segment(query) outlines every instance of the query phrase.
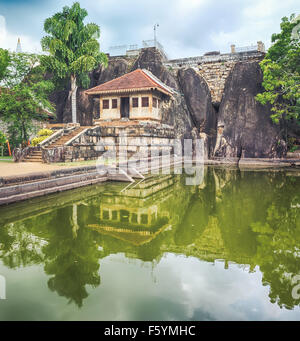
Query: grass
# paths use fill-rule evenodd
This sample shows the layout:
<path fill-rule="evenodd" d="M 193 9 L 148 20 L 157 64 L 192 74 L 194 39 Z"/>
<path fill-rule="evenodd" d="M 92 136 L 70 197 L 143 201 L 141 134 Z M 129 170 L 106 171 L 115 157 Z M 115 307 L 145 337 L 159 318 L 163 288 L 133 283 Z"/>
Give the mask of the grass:
<path fill-rule="evenodd" d="M 13 162 L 13 157 L 9 156 L 1 156 L 0 154 L 0 162 Z"/>

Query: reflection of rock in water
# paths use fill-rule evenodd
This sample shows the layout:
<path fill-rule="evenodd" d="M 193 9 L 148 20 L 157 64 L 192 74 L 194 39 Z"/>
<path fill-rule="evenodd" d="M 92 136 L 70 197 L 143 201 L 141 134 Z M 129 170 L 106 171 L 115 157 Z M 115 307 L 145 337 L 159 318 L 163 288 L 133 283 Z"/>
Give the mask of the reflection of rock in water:
<path fill-rule="evenodd" d="M 250 264 L 249 271 L 253 271 L 258 265 L 264 283 L 270 286 L 270 298 L 271 302 L 291 309 L 300 302 L 291 296 L 292 288 L 291 280 L 299 271 L 300 219 L 299 204 L 300 200 L 298 192 L 300 177 L 290 176 L 284 172 L 237 171 L 213 167 L 207 167 L 205 174 L 205 184 L 200 186 L 186 186 L 184 176 L 167 176 L 150 177 L 138 184 L 134 184 L 124 191 L 124 184 L 110 184 L 90 187 L 30 201 L 30 205 L 23 203 L 0 209 L 0 257 L 3 264 L 11 268 L 23 267 L 38 264 L 43 265 L 46 274 L 50 276 L 48 284 L 50 289 L 81 306 L 88 294 L 87 284 L 97 287 L 100 283 L 99 260 L 112 254 L 123 253 L 126 257 L 154 263 L 159 261 L 165 252 L 194 257 L 200 260 L 213 262 L 217 259 L 225 260 L 224 265 L 226 269 L 231 262 L 239 264 Z"/>
<path fill-rule="evenodd" d="M 174 196 L 180 186 L 180 177 L 171 175 L 157 177 L 151 176 L 133 187 L 121 192 L 106 192 L 101 196 L 100 211 L 100 222 L 97 224 L 90 224 L 89 227 L 101 233 L 110 235 L 114 237 L 131 243 L 135 245 L 141 245 L 149 242 L 155 238 L 156 236 L 178 220 L 178 216 L 171 214 L 176 206 L 176 196 Z"/>

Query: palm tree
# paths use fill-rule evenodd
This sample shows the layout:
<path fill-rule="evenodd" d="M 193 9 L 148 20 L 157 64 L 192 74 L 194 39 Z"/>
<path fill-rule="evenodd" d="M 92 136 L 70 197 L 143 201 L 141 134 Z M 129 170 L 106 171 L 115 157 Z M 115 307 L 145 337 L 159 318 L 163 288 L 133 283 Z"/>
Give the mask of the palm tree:
<path fill-rule="evenodd" d="M 62 11 L 55 14 L 51 17 L 45 20 L 44 25 L 44 30 L 48 35 L 42 38 L 41 43 L 43 50 L 49 53 L 42 57 L 42 63 L 44 63 L 53 76 L 55 81 L 60 84 L 66 80 L 70 80 L 71 88 L 69 96 L 72 100 L 72 122 L 76 123 L 77 119 L 76 110 L 76 97 L 78 85 L 87 88 L 89 85 L 89 80 L 88 73 L 100 64 L 107 66 L 107 57 L 104 53 L 100 52 L 100 46 L 97 40 L 100 36 L 100 29 L 98 25 L 91 23 L 85 25 L 83 21 L 88 14 L 86 10 L 81 8 L 79 3 L 75 2 L 71 7 L 65 6 Z"/>

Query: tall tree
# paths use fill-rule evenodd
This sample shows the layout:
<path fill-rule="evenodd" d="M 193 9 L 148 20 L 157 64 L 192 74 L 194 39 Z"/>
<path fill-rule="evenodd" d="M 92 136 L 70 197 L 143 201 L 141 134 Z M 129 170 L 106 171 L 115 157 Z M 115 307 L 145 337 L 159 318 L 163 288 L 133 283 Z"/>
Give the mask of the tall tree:
<path fill-rule="evenodd" d="M 45 71 L 43 67 L 40 63 L 40 56 L 32 54 L 18 53 L 10 53 L 9 58 L 10 62 L 8 67 L 2 80 L 2 87 L 0 95 L 0 112 L 1 118 L 8 124 L 8 134 L 11 142 L 14 147 L 28 140 L 30 133 L 36 129 L 35 121 L 42 121 L 48 118 L 48 112 L 55 110 L 47 98 L 54 88 L 53 84 L 50 80 L 45 80 Z"/>
<path fill-rule="evenodd" d="M 272 34 L 272 41 L 273 45 L 269 48 L 264 60 L 260 63 L 263 73 L 263 84 L 265 91 L 255 97 L 260 103 L 265 104 L 270 103 L 272 112 L 271 118 L 275 123 L 279 123 L 280 119 L 291 119 L 297 121 L 300 125 L 300 32 L 300 16 L 296 17 L 293 13 L 290 18 L 284 17 L 281 23 L 281 32 L 277 34 Z"/>
<path fill-rule="evenodd" d="M 0 82 L 4 77 L 6 72 L 10 61 L 9 54 L 10 53 L 6 50 L 0 48 Z"/>
<path fill-rule="evenodd" d="M 100 64 L 107 65 L 107 56 L 100 52 L 100 46 L 97 40 L 100 36 L 100 27 L 94 23 L 84 24 L 84 20 L 88 14 L 86 10 L 81 8 L 79 3 L 75 2 L 71 7 L 65 6 L 62 11 L 57 13 L 50 18 L 46 19 L 44 26 L 44 30 L 48 35 L 42 38 L 41 42 L 43 50 L 50 54 L 43 57 L 43 62 L 47 67 L 49 71 L 53 74 L 55 81 L 61 83 L 67 79 L 70 80 L 71 87 L 70 94 L 72 101 L 72 120 L 74 124 L 77 120 L 76 103 L 77 86 L 81 86 L 85 88 L 89 86 L 89 80 L 88 73 Z"/>

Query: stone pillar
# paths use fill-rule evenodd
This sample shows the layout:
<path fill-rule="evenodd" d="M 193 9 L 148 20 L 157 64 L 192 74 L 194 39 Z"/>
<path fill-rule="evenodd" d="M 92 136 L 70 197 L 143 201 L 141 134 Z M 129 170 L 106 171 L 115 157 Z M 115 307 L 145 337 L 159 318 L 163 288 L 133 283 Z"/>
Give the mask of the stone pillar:
<path fill-rule="evenodd" d="M 231 52 L 232 54 L 236 53 L 236 47 L 233 43 L 231 46 Z"/>
<path fill-rule="evenodd" d="M 265 52 L 265 47 L 263 42 L 262 41 L 258 41 L 257 44 L 257 50 L 260 52 Z"/>

